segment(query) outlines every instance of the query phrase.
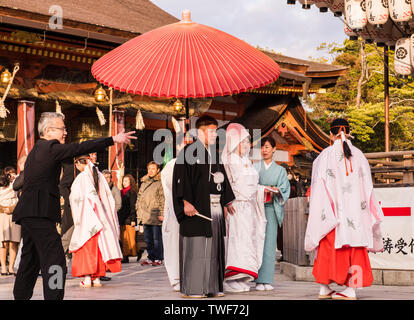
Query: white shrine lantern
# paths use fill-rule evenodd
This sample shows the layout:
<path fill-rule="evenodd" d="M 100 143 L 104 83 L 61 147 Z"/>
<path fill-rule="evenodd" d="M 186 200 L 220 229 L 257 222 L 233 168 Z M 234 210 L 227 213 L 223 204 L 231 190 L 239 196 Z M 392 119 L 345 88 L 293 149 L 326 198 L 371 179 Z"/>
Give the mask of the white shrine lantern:
<path fill-rule="evenodd" d="M 397 73 L 403 76 L 406 76 L 411 75 L 412 71 L 411 60 L 411 38 L 402 38 L 397 41 L 395 51 L 394 64 L 394 68 Z"/>
<path fill-rule="evenodd" d="M 350 28 L 355 32 L 361 32 L 366 25 L 367 21 L 365 9 L 365 0 L 345 0 L 345 20 L 349 28 Z"/>
<path fill-rule="evenodd" d="M 358 38 L 358 34 L 356 33 L 345 24 L 344 25 L 344 33 L 348 36 L 350 40 L 357 40 Z"/>
<path fill-rule="evenodd" d="M 411 67 L 413 72 L 414 70 L 414 33 L 412 36 L 411 34 L 410 41 L 410 47 L 411 51 L 410 53 Z"/>
<path fill-rule="evenodd" d="M 327 12 L 329 7 L 332 3 L 332 0 L 314 0 L 315 2 L 316 7 L 318 7 L 320 12 L 323 13 Z"/>
<path fill-rule="evenodd" d="M 339 17 L 344 13 L 344 7 L 345 9 L 344 0 L 333 0 L 331 6 L 330 4 L 329 8 L 334 14 L 334 16 Z"/>
<path fill-rule="evenodd" d="M 389 5 L 389 9 L 390 17 L 393 21 L 403 24 L 409 21 L 412 17 L 412 13 L 411 0 L 390 0 L 388 1 Z"/>
<path fill-rule="evenodd" d="M 299 0 L 299 1 L 302 5 L 302 9 L 309 9 L 311 8 L 311 4 L 312 5 L 316 2 L 313 0 Z"/>
<path fill-rule="evenodd" d="M 385 24 L 389 19 L 389 17 L 388 0 L 365 0 L 367 1 L 366 10 L 367 19 L 369 23 L 377 27 L 378 27 Z"/>

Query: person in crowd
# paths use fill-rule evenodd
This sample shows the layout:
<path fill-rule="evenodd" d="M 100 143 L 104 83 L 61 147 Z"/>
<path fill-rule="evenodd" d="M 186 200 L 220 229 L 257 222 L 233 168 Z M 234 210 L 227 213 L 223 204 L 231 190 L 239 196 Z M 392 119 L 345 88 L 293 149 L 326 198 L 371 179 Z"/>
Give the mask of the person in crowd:
<path fill-rule="evenodd" d="M 235 210 L 235 215 L 227 215 L 226 221 L 227 225 L 226 262 L 224 290 L 230 292 L 242 292 L 249 291 L 250 287 L 249 283 L 257 278 L 258 272 L 262 262 L 263 249 L 265 237 L 266 220 L 264 210 L 264 195 L 265 191 L 263 187 L 259 186 L 259 175 L 254 168 L 252 163 L 249 158 L 250 146 L 250 136 L 248 132 L 241 124 L 236 123 L 232 123 L 227 127 L 226 134 L 226 141 L 222 155 L 222 159 L 230 184 L 235 196 L 235 200 L 232 203 Z"/>
<path fill-rule="evenodd" d="M 40 117 L 38 128 L 40 138 L 28 155 L 25 166 L 25 178 L 21 196 L 13 213 L 13 221 L 21 226 L 23 245 L 21 259 L 14 286 L 13 292 L 15 300 L 29 300 L 32 296 L 40 268 L 43 281 L 43 291 L 45 300 L 63 300 L 65 284 L 67 270 L 65 257 L 60 236 L 56 227 L 56 223 L 61 221 L 60 199 L 58 188 L 62 160 L 91 152 L 103 150 L 115 143 L 130 143 L 130 139 L 137 139 L 133 135 L 134 131 L 126 133 L 123 131 L 112 137 L 91 140 L 80 143 L 64 144 L 67 134 L 63 115 L 55 112 L 43 112 Z M 50 286 L 51 281 L 58 282 L 58 285 Z"/>
<path fill-rule="evenodd" d="M 288 179 L 286 170 L 281 166 L 276 163 L 273 159 L 274 152 L 276 151 L 276 141 L 271 137 L 264 137 L 261 142 L 261 147 L 262 161 L 255 163 L 254 166 L 259 174 L 259 184 L 265 186 L 272 188 L 277 193 L 271 193 L 270 201 L 265 202 L 266 228 L 262 263 L 256 281 L 256 290 L 262 291 L 265 290 L 273 290 L 277 240 L 279 240 L 279 249 L 283 249 L 283 244 L 282 239 L 278 237 L 279 230 L 281 230 L 284 214 L 284 205 L 289 198 L 290 194 L 290 184 Z"/>
<path fill-rule="evenodd" d="M 24 155 L 18 160 L 19 173 L 16 177 L 12 183 L 13 189 L 13 190 L 17 192 L 18 197 L 20 198 L 21 192 L 23 187 L 24 179 L 24 167 L 27 157 L 28 156 Z"/>
<path fill-rule="evenodd" d="M 13 190 L 11 182 L 12 180 L 10 172 L 6 175 L 1 173 L 0 177 L 0 247 L 1 275 L 15 275 L 14 270 L 14 264 L 15 262 L 19 244 L 21 240 L 21 227 L 12 221 L 12 214 L 18 202 L 18 198 L 16 192 Z M 9 252 L 8 261 L 8 270 L 6 264 L 7 251 Z"/>
<path fill-rule="evenodd" d="M 179 259 L 179 225 L 174 210 L 172 194 L 172 189 L 173 173 L 176 157 L 167 163 L 161 172 L 161 179 L 165 201 L 164 204 L 164 219 L 162 225 L 162 236 L 164 252 L 164 263 L 170 283 L 174 290 L 175 291 L 180 292 Z"/>
<path fill-rule="evenodd" d="M 384 249 L 380 227 L 384 215 L 375 197 L 369 163 L 362 152 L 349 141 L 350 129 L 348 121 L 344 119 L 335 119 L 330 126 L 330 137 L 334 141 L 333 145 L 323 150 L 313 164 L 312 173 L 308 223 L 305 235 L 305 251 L 317 250 L 317 255 L 314 263 L 313 272 L 316 282 L 320 284 L 319 299 L 329 299 L 356 300 L 356 288 L 371 286 L 373 280 L 368 251 L 378 252 Z M 341 292 L 336 292 L 328 286 L 334 282 L 347 288 Z"/>
<path fill-rule="evenodd" d="M 17 176 L 17 172 L 15 168 L 11 166 L 4 167 L 3 174 L 7 176 L 8 174 L 10 181 L 10 182 L 12 185 L 14 181 Z"/>
<path fill-rule="evenodd" d="M 144 237 L 147 248 L 148 258 L 140 263 L 142 265 L 146 265 L 151 264 L 155 266 L 161 265 L 163 260 L 163 247 L 161 227 L 164 219 L 164 195 L 162 187 L 160 171 L 159 165 L 156 162 L 152 161 L 147 164 L 148 173 L 142 178 L 137 198 L 136 206 L 137 218 L 137 223 L 144 226 Z"/>
<path fill-rule="evenodd" d="M 77 277 L 84 277 L 84 280 L 80 282 L 80 286 L 86 288 L 103 286 L 100 281 L 100 277 L 104 277 L 107 269 L 113 273 L 121 271 L 121 265 L 122 253 L 118 242 L 119 236 L 119 228 L 118 219 L 115 209 L 115 203 L 110 189 L 104 177 L 97 169 L 91 161 L 88 155 L 85 155 L 74 158 L 75 167 L 81 172 L 74 181 L 71 187 L 70 201 L 74 224 L 74 229 L 70 244 L 69 250 L 73 254 L 72 265 L 72 276 Z"/>
<path fill-rule="evenodd" d="M 68 264 L 72 256 L 69 251 L 69 247 L 74 228 L 73 220 L 69 198 L 71 190 L 70 189 L 75 178 L 80 172 L 79 171 L 74 164 L 73 158 L 68 158 L 70 159 L 65 159 L 61 162 L 62 170 L 61 178 L 59 184 L 59 191 L 60 195 L 63 200 L 63 204 L 61 200 L 61 204 L 63 209 L 60 226 L 60 231 L 62 243 L 67 263 Z"/>
<path fill-rule="evenodd" d="M 115 212 L 117 212 L 121 209 L 122 203 L 121 193 L 117 186 L 115 186 L 112 180 L 112 176 L 110 170 L 103 170 L 102 173 L 106 180 L 112 193 L 115 203 Z"/>
<path fill-rule="evenodd" d="M 122 263 L 129 263 L 129 256 L 137 256 L 138 249 L 135 237 L 136 213 L 135 208 L 137 196 L 137 186 L 134 177 L 130 174 L 128 174 L 123 177 L 122 182 L 123 188 L 121 191 L 121 195 L 122 199 L 121 208 L 118 212 L 119 223 L 121 230 L 121 238 L 123 257 Z"/>
<path fill-rule="evenodd" d="M 224 168 L 220 161 L 216 151 L 217 121 L 209 116 L 203 116 L 196 120 L 197 140 L 193 143 L 188 145 L 178 154 L 173 173 L 173 195 L 174 211 L 180 226 L 179 255 L 180 263 L 180 292 L 187 298 L 204 298 L 208 296 L 223 296 L 223 286 L 225 262 L 225 245 L 224 240 L 225 232 L 224 207 L 231 214 L 235 213 L 231 203 L 235 199 Z"/>

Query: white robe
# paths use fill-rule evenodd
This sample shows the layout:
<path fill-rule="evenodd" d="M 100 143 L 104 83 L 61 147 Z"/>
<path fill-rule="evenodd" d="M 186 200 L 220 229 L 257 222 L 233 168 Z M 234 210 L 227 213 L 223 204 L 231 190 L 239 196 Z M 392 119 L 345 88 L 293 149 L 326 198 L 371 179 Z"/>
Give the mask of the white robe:
<path fill-rule="evenodd" d="M 323 151 L 313 163 L 311 191 L 308 223 L 305 238 L 305 251 L 311 251 L 317 249 L 320 241 L 331 231 L 335 228 L 335 248 L 338 249 L 346 245 L 353 247 L 365 247 L 370 251 L 377 252 L 383 249 L 382 238 L 380 228 L 380 223 L 383 219 L 383 214 L 378 202 L 375 198 L 369 163 L 362 152 L 348 140 L 348 144 L 352 153 L 351 162 L 347 159 L 348 177 L 346 171 L 341 140 L 336 140 L 334 144 Z M 353 172 L 350 171 L 351 163 Z"/>
<path fill-rule="evenodd" d="M 165 166 L 161 173 L 161 180 L 165 199 L 164 212 L 164 219 L 162 225 L 162 236 L 164 252 L 164 262 L 171 285 L 174 286 L 180 282 L 179 271 L 179 225 L 174 211 L 172 193 L 172 186 L 173 172 L 176 159 L 171 159 Z"/>
<path fill-rule="evenodd" d="M 115 202 L 107 182 L 102 174 L 98 171 L 99 181 L 99 186 L 100 196 L 96 191 L 93 182 L 92 169 L 93 163 L 89 162 L 84 171 L 77 176 L 71 187 L 71 193 L 69 198 L 74 224 L 74 229 L 69 248 L 70 252 L 74 252 L 81 248 L 88 240 L 98 233 L 98 245 L 104 262 L 116 259 L 122 259 L 122 254 L 119 243 L 119 236 L 120 232 L 117 214 L 115 211 Z"/>
<path fill-rule="evenodd" d="M 259 176 L 248 157 L 240 157 L 233 152 L 225 158 L 224 164 L 231 186 L 236 198 L 232 203 L 235 210 L 235 215 L 228 214 L 226 221 L 226 270 L 239 270 L 240 273 L 226 277 L 226 280 L 230 280 L 241 279 L 251 281 L 256 278 L 262 263 L 266 226 L 266 221 L 264 209 L 264 187 L 259 185 Z"/>

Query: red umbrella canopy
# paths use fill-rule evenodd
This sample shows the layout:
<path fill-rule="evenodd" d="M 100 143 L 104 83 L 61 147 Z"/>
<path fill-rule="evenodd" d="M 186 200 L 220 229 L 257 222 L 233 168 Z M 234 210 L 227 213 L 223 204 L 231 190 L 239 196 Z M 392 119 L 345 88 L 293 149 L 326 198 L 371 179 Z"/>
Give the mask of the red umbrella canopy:
<path fill-rule="evenodd" d="M 277 80 L 280 74 L 280 68 L 276 62 L 255 48 L 245 42 L 219 30 L 200 24 L 191 21 L 190 13 L 187 9 L 183 14 L 183 19 L 179 22 L 155 29 L 132 39 L 108 53 L 95 62 L 92 67 L 92 75 L 100 82 L 107 86 L 123 92 L 157 97 L 196 98 L 231 95 L 264 86 Z"/>

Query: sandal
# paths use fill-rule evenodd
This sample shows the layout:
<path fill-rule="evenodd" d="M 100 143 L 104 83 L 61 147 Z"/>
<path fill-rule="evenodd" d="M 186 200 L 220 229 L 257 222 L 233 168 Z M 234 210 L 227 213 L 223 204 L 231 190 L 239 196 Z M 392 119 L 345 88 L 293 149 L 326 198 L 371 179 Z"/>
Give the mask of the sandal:
<path fill-rule="evenodd" d="M 319 295 L 318 299 L 324 300 L 327 299 L 332 299 L 332 295 L 336 293 L 337 292 L 333 290 L 326 295 Z"/>
<path fill-rule="evenodd" d="M 92 286 L 92 284 L 85 284 L 84 281 L 81 281 L 80 283 L 80 287 L 87 288 L 91 288 Z"/>
<path fill-rule="evenodd" d="M 339 300 L 357 300 L 357 298 L 355 297 L 351 297 L 344 295 L 346 294 L 339 293 L 335 293 L 332 297 L 332 299 Z"/>

